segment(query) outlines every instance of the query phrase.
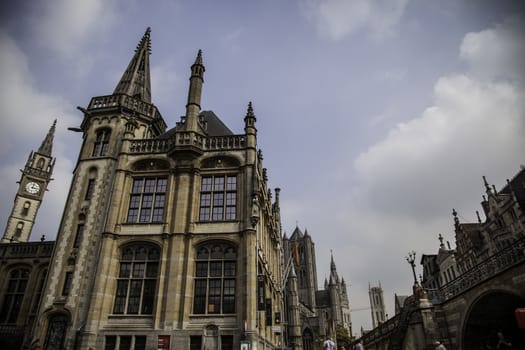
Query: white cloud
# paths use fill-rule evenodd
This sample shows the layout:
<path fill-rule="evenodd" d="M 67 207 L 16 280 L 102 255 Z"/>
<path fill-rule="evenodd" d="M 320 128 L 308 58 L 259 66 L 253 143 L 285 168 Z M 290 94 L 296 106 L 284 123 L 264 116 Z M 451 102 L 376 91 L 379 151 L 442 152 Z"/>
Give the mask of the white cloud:
<path fill-rule="evenodd" d="M 391 34 L 403 15 L 408 0 L 306 0 L 302 2 L 303 8 L 305 14 L 310 21 L 314 22 L 320 34 L 328 37 L 334 40 L 339 40 L 359 30 L 369 30 L 373 37 L 382 38 Z"/>
<path fill-rule="evenodd" d="M 461 45 L 460 52 L 460 57 L 467 62 L 472 73 L 479 78 L 490 79 L 496 79 L 519 80 L 523 83 L 525 80 L 525 70 L 523 67 L 523 59 L 525 56 L 525 42 L 524 38 L 525 28 L 525 23 L 522 18 L 512 17 L 494 27 L 478 32 L 467 33 Z"/>
<path fill-rule="evenodd" d="M 468 66 L 465 74 L 451 74 L 438 79 L 434 87 L 434 103 L 423 111 L 418 117 L 398 125 L 387 133 L 385 138 L 370 147 L 353 162 L 357 178 L 343 203 L 333 203 L 334 227 L 349 227 L 351 237 L 345 232 L 335 232 L 337 250 L 349 253 L 338 257 L 338 266 L 359 285 L 349 291 L 354 307 L 367 306 L 366 280 L 381 280 L 387 305 L 393 313 L 393 294 L 408 294 L 411 281 L 411 270 L 403 258 L 409 250 L 415 249 L 419 258 L 422 253 L 431 254 L 436 252 L 438 246 L 437 235 L 441 233 L 454 245 L 454 236 L 451 213 L 453 207 L 458 209 L 463 221 L 474 221 L 484 189 L 480 176 L 485 175 L 500 188 L 519 170 L 519 165 L 524 162 L 523 153 L 525 146 L 525 93 L 520 62 L 525 62 L 525 33 L 521 22 L 513 20 L 476 33 L 470 33 L 465 36 L 460 51 L 460 56 Z M 352 314 L 354 322 L 369 324 L 369 313 Z"/>
<path fill-rule="evenodd" d="M 0 82 L 0 115 L 2 115 L 2 126 L 0 130 L 0 158 L 2 162 L 0 173 L 3 180 L 0 186 L 0 198 L 4 199 L 0 204 L 0 211 L 4 216 L 0 218 L 0 222 L 6 222 L 17 188 L 16 182 L 21 178 L 18 169 L 24 168 L 24 163 L 31 150 L 37 150 L 55 118 L 58 119 L 53 150 L 53 155 L 58 159 L 53 174 L 54 181 L 49 186 L 50 190 L 46 195 L 39 213 L 39 218 L 48 218 L 44 220 L 37 220 L 37 226 L 33 232 L 32 239 L 38 238 L 44 232 L 48 238 L 54 238 L 60 217 L 59 211 L 63 208 L 71 175 L 72 167 L 71 155 L 66 154 L 75 148 L 74 143 L 79 141 L 66 131 L 67 126 L 76 126 L 79 122 L 78 116 L 73 116 L 67 112 L 72 109 L 70 104 L 62 98 L 43 93 L 33 86 L 34 82 L 27 64 L 27 59 L 25 55 L 11 38 L 4 33 L 0 31 L 0 74 L 2 78 Z"/>
<path fill-rule="evenodd" d="M 439 78 L 434 89 L 435 104 L 424 111 L 421 116 L 408 122 L 399 124 L 389 132 L 385 139 L 372 146 L 356 160 L 355 165 L 360 181 L 355 193 L 366 198 L 370 205 L 384 211 L 393 211 L 403 215 L 420 214 L 430 216 L 445 203 L 449 205 L 464 203 L 465 198 L 470 198 L 467 185 L 479 180 L 482 175 L 491 175 L 497 180 L 514 175 L 508 173 L 511 168 L 517 171 L 525 141 L 522 136 L 525 129 L 525 92 L 521 85 L 496 79 L 500 75 L 516 76 L 517 66 L 508 65 L 500 66 L 493 60 L 486 61 L 484 52 L 491 52 L 493 42 L 509 42 L 509 37 L 517 41 L 516 32 L 505 30 L 488 30 L 478 33 L 471 33 L 466 36 L 462 46 L 462 57 L 468 57 L 467 62 L 477 66 L 484 64 L 493 68 L 493 75 L 488 80 L 485 72 L 482 76 L 458 74 Z M 524 62 L 525 52 L 509 50 L 499 52 L 501 64 L 513 61 Z M 471 54 L 465 55 L 466 46 L 477 48 L 468 50 Z"/>

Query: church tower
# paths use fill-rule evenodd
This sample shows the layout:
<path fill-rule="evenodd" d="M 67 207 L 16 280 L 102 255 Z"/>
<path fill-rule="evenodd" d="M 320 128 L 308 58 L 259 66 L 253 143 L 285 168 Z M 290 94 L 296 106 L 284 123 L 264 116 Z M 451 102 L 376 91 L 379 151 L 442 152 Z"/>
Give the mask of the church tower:
<path fill-rule="evenodd" d="M 43 197 L 51 178 L 55 160 L 52 156 L 52 147 L 56 124 L 56 119 L 52 125 L 37 152 L 31 152 L 24 168 L 19 182 L 19 187 L 14 200 L 12 211 L 8 219 L 5 231 L 2 239 L 2 243 L 17 242 L 26 242 L 29 240 L 39 207 L 40 207 Z"/>
<path fill-rule="evenodd" d="M 376 328 L 382 322 L 386 321 L 386 309 L 384 301 L 383 292 L 382 288 L 379 282 L 379 286 L 371 287 L 369 284 L 369 294 L 371 311 L 372 321 L 372 328 Z"/>

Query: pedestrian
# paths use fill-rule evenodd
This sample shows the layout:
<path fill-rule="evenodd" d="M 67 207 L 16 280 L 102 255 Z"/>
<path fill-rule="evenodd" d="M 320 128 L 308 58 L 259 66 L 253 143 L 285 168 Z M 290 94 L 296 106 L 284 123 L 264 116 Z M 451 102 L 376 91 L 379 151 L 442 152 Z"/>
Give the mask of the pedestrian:
<path fill-rule="evenodd" d="M 329 337 L 323 344 L 325 350 L 334 350 L 335 346 L 335 344 Z"/>
<path fill-rule="evenodd" d="M 358 350 L 364 350 L 364 347 L 361 341 L 361 339 L 356 345 L 355 349 Z"/>
<path fill-rule="evenodd" d="M 440 341 L 437 341 L 434 343 L 435 347 L 436 345 L 435 350 L 446 350 L 446 348 L 443 344 L 442 345 Z"/>

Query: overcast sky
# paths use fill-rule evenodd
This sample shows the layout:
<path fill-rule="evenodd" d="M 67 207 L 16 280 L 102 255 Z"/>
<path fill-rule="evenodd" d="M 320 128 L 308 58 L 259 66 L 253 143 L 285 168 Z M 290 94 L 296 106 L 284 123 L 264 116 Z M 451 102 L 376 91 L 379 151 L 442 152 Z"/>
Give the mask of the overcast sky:
<path fill-rule="evenodd" d="M 44 233 L 51 240 L 56 234 L 81 139 L 66 128 L 80 126 L 82 115 L 75 106 L 87 106 L 92 96 L 111 94 L 148 25 L 152 28 L 152 97 L 170 128 L 185 111 L 189 73 L 198 49 L 202 49 L 206 69 L 201 108 L 214 111 L 235 133 L 242 133 L 247 103 L 252 100 L 257 120 L 259 146 L 263 151 L 271 186 L 281 188 L 283 230 L 290 234 L 297 224 L 310 233 L 316 244 L 319 286 L 329 274 L 329 256 L 332 248 L 339 275 L 348 282 L 351 309 L 368 308 L 368 284 L 381 282 L 390 316 L 394 314 L 394 294 L 403 295 L 411 293 L 412 273 L 404 257 L 413 249 L 419 255 L 436 253 L 439 246 L 438 233 L 455 245 L 451 210 L 456 207 L 463 222 L 474 221 L 484 189 L 482 175 L 499 189 L 525 164 L 525 70 L 525 14 L 523 0 L 309 0 L 223 1 L 158 0 L 154 1 L 79 0 L 3 1 L 0 13 L 0 199 L 0 225 L 6 224 L 22 169 L 30 151 L 37 149 L 55 118 L 58 122 L 53 152 L 57 160 L 52 183 L 44 199 L 32 237 L 34 241 Z M 354 334 L 371 326 L 370 310 L 352 312 Z"/>

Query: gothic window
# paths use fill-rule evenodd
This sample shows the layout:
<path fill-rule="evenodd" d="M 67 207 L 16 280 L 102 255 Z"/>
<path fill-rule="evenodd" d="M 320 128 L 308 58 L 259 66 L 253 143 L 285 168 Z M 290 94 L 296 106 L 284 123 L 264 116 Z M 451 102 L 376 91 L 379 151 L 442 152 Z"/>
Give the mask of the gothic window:
<path fill-rule="evenodd" d="M 230 245 L 225 243 L 211 242 L 197 248 L 196 265 L 196 270 L 194 292 L 194 307 L 193 312 L 196 314 L 224 314 L 235 313 L 236 262 L 237 256 L 235 248 Z"/>
<path fill-rule="evenodd" d="M 79 247 L 83 236 L 84 228 L 84 224 L 78 224 L 74 242 L 73 246 L 74 248 L 78 248 Z"/>
<path fill-rule="evenodd" d="M 219 176 L 210 176 L 202 177 L 200 200 L 200 208 L 199 219 L 202 221 L 227 221 L 236 219 L 237 197 L 237 176 L 221 175 Z"/>
<path fill-rule="evenodd" d="M 19 268 L 11 271 L 9 275 L 9 278 L 3 301 L 2 308 L 0 312 L 0 323 L 4 324 L 7 323 L 16 323 L 17 318 L 21 307 L 29 277 L 30 271 L 27 269 Z"/>
<path fill-rule="evenodd" d="M 64 340 L 68 321 L 67 316 L 59 314 L 57 314 L 50 317 L 49 322 L 44 349 L 47 350 L 63 349 Z"/>
<path fill-rule="evenodd" d="M 127 223 L 156 223 L 163 222 L 164 214 L 164 210 L 166 199 L 167 181 L 167 177 L 150 177 L 146 178 L 135 178 L 133 181 L 133 185 L 131 193 L 127 219 Z"/>
<path fill-rule="evenodd" d="M 45 162 L 46 161 L 42 158 L 40 158 L 37 163 L 37 168 L 41 170 L 42 169 L 43 169 Z"/>
<path fill-rule="evenodd" d="M 62 293 L 63 296 L 65 296 L 69 295 L 70 290 L 73 277 L 73 272 L 69 271 L 70 272 L 66 272 Z"/>
<path fill-rule="evenodd" d="M 153 313 L 160 257 L 159 250 L 156 246 L 145 244 L 135 244 L 125 247 L 122 251 L 120 261 L 119 275 L 117 281 L 117 287 L 114 308 L 114 314 L 135 314 L 150 315 Z"/>
<path fill-rule="evenodd" d="M 93 178 L 92 178 L 88 180 L 88 183 L 86 191 L 85 200 L 90 200 L 92 197 L 94 190 L 95 183 L 95 179 Z"/>
<path fill-rule="evenodd" d="M 27 216 L 29 211 L 29 209 L 31 205 L 32 204 L 28 201 L 27 201 L 25 202 L 24 202 L 22 210 L 22 214 L 23 216 Z"/>
<path fill-rule="evenodd" d="M 42 294 L 46 277 L 47 273 L 47 269 L 44 269 L 40 274 L 39 280 L 36 291 L 33 304 L 31 311 L 32 314 L 35 314 L 37 312 L 40 301 Z"/>
<path fill-rule="evenodd" d="M 21 235 L 23 230 L 24 224 L 23 222 L 18 222 L 16 226 L 14 236 L 14 240 L 17 240 Z"/>
<path fill-rule="evenodd" d="M 92 156 L 96 157 L 100 156 L 104 156 L 107 154 L 109 145 L 109 140 L 111 132 L 111 130 L 107 129 L 102 129 L 97 131 L 96 138 L 94 144 Z"/>

